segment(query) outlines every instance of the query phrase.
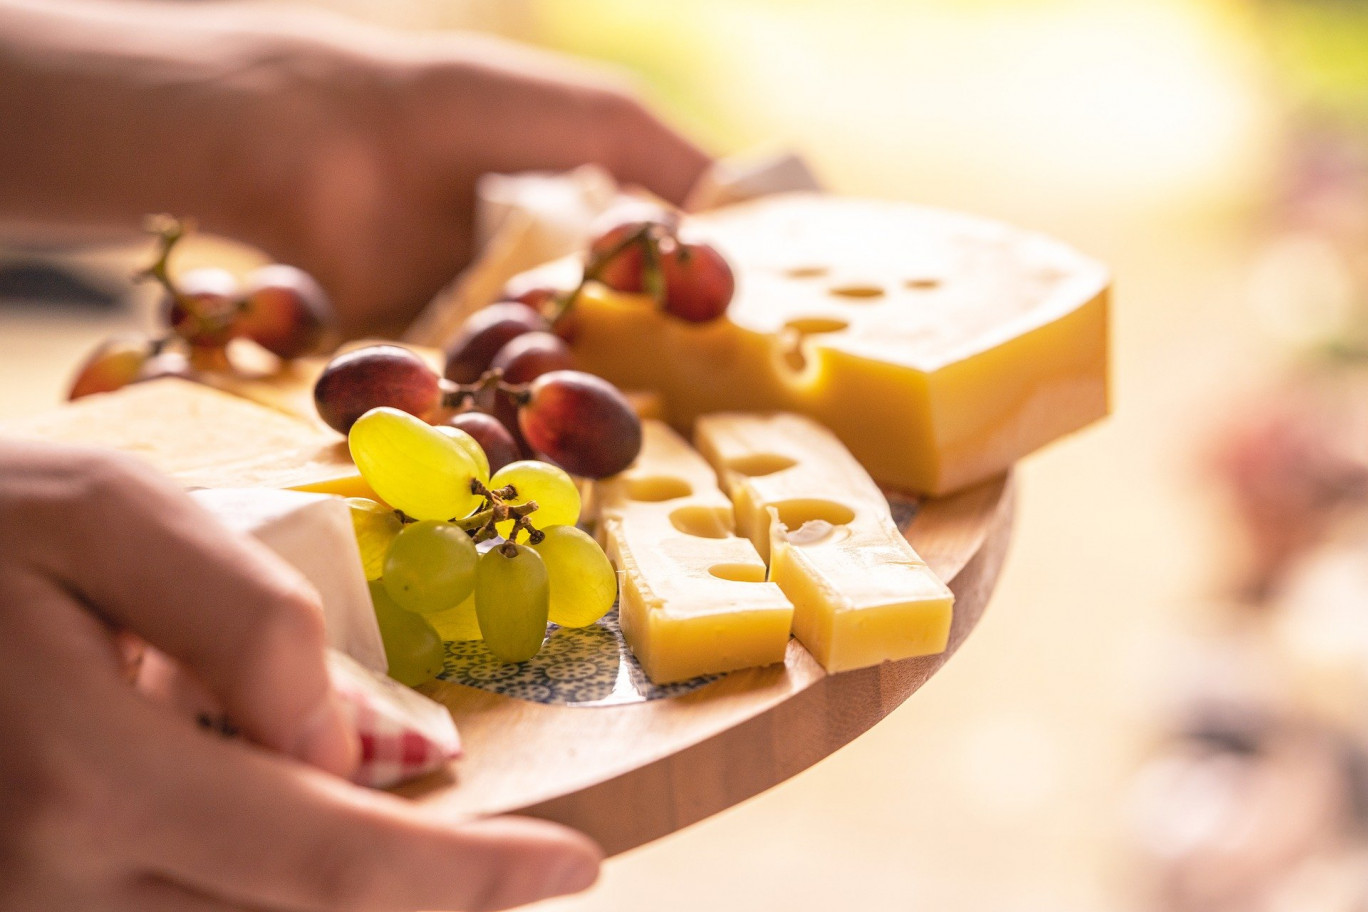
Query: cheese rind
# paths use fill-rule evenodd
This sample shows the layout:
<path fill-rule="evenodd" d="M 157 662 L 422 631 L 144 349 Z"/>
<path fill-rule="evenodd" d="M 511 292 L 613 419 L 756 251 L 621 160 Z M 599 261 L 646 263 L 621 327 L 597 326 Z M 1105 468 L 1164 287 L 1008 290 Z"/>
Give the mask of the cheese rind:
<path fill-rule="evenodd" d="M 953 612 L 953 595 L 916 554 L 893 522 L 883 493 L 831 433 L 808 419 L 790 414 L 761 415 L 728 413 L 701 417 L 695 430 L 699 450 L 717 471 L 735 506 L 738 529 L 769 557 L 769 576 L 794 603 L 794 634 L 828 671 L 836 672 L 903 658 L 942 652 L 947 645 Z"/>
<path fill-rule="evenodd" d="M 993 476 L 1043 444 L 1104 416 L 1108 412 L 1107 339 L 1109 275 L 1102 265 L 1047 237 L 979 218 L 912 205 L 809 194 L 784 194 L 688 218 L 683 231 L 718 247 L 736 272 L 736 295 L 724 318 L 698 325 L 672 318 L 643 296 L 623 295 L 591 282 L 577 301 L 576 364 L 627 389 L 658 389 L 674 426 L 687 430 L 700 415 L 717 411 L 794 411 L 830 427 L 874 478 L 894 488 L 929 494 L 948 493 Z M 574 287 L 581 265 L 571 258 L 539 269 L 519 281 Z"/>
<path fill-rule="evenodd" d="M 313 585 L 321 598 L 328 644 L 369 668 L 383 673 L 387 668 L 386 655 L 368 589 L 348 507 L 341 499 L 333 496 L 292 491 L 250 488 L 193 491 L 190 495 L 227 527 L 255 537 L 296 569 Z"/>
<path fill-rule="evenodd" d="M 600 537 L 620 576 L 619 615 L 624 637 L 652 682 L 667 683 L 747 667 L 784 661 L 794 608 L 776 584 L 766 581 L 766 567 L 751 542 L 733 534 L 732 503 L 717 487 L 714 472 L 683 440 L 659 421 L 643 423 L 643 449 L 635 464 L 623 473 L 596 485 Z"/>

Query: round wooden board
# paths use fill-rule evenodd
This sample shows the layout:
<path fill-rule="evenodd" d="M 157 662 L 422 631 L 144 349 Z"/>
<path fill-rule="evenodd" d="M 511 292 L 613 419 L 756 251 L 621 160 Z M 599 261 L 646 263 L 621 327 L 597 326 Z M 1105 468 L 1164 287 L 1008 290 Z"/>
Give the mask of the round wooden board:
<path fill-rule="evenodd" d="M 452 683 L 435 682 L 424 691 L 451 709 L 467 754 L 442 771 L 403 788 L 401 793 L 470 815 L 520 813 L 561 822 L 594 837 L 610 856 L 666 835 L 738 803 L 806 769 L 861 734 L 903 702 L 945 664 L 981 618 L 1001 567 L 1009 541 L 1014 499 L 1010 473 L 952 496 L 925 501 L 903 532 L 914 547 L 956 594 L 955 612 L 948 650 L 940 655 L 914 658 L 829 676 L 795 640 L 790 640 L 785 664 L 734 672 L 689 694 L 647 702 L 603 707 L 572 707 L 532 703 Z"/>

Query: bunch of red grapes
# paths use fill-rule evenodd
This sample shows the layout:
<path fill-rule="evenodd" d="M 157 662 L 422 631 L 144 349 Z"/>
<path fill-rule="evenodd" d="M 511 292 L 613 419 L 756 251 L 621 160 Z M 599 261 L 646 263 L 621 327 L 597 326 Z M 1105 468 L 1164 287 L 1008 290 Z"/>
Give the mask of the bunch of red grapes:
<path fill-rule="evenodd" d="M 161 313 L 167 332 L 159 338 L 144 334 L 119 335 L 104 341 L 88 356 L 78 372 L 69 394 L 70 399 L 118 389 L 129 384 L 171 375 L 193 380 L 200 370 L 222 370 L 231 367 L 226 354 L 227 343 L 238 337 L 249 339 L 284 360 L 319 353 L 336 321 L 328 295 L 308 273 L 291 266 L 273 263 L 254 270 L 240 283 L 230 271 L 215 267 L 193 268 L 173 280 L 167 266 L 170 254 L 187 232 L 184 222 L 163 217 L 152 224 L 159 246 L 157 260 L 138 276 L 157 281 L 166 290 Z"/>
<path fill-rule="evenodd" d="M 452 347 L 446 378 L 441 377 L 418 356 L 402 346 L 384 344 L 364 347 L 339 355 L 326 366 L 315 387 L 315 402 L 320 416 L 332 427 L 345 434 L 363 414 L 381 405 L 396 408 L 436 424 L 459 428 L 473 436 L 485 452 L 492 472 L 521 458 L 543 458 L 576 475 L 598 479 L 621 472 L 637 457 L 641 444 L 640 421 L 622 393 L 605 379 L 570 368 L 558 358 L 534 354 L 506 359 L 522 382 L 511 382 L 500 369 L 483 369 L 472 384 L 451 381 L 451 363 L 461 364 L 462 347 Z M 537 338 L 511 349 L 512 353 L 533 351 Z M 550 334 L 543 329 L 528 329 L 519 338 Z M 500 354 L 517 339 L 499 348 Z"/>
<path fill-rule="evenodd" d="M 735 285 L 733 271 L 717 249 L 705 243 L 690 243 L 679 238 L 674 218 L 667 217 L 621 222 L 598 236 L 591 245 L 584 273 L 584 281 L 597 281 L 620 292 L 650 294 L 662 310 L 682 320 L 698 323 L 708 322 L 723 316 L 732 300 Z"/>
<path fill-rule="evenodd" d="M 723 315 L 735 290 L 731 269 L 714 247 L 680 241 L 668 219 L 618 223 L 593 241 L 579 286 L 569 291 L 538 287 L 492 304 L 468 318 L 446 350 L 445 376 L 439 377 L 420 357 L 399 346 L 377 345 L 345 353 L 327 365 L 314 390 L 319 416 L 343 434 L 370 408 L 392 406 L 434 423 L 457 427 L 472 435 L 486 452 L 492 471 L 520 458 L 543 458 L 575 475 L 601 479 L 626 469 L 640 452 L 641 423 L 620 390 L 599 377 L 574 369 L 574 358 L 567 341 L 574 335 L 573 306 L 584 284 L 594 280 L 626 293 L 650 292 L 666 312 L 692 322 L 705 322 Z"/>

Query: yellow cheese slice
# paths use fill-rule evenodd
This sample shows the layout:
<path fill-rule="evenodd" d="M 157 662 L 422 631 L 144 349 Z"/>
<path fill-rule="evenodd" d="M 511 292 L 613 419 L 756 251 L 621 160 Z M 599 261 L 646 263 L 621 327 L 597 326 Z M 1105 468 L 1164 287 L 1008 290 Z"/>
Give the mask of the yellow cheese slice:
<path fill-rule="evenodd" d="M 782 662 L 790 635 L 794 607 L 776 584 L 766 581 L 766 566 L 749 540 L 734 535 L 731 501 L 717 489 L 713 470 L 681 438 L 659 421 L 646 421 L 643 426 L 643 449 L 637 461 L 626 472 L 596 485 L 600 536 L 620 575 L 620 618 L 624 637 L 652 682 L 665 683 L 747 667 Z"/>
<path fill-rule="evenodd" d="M 980 218 L 907 204 L 800 193 L 773 196 L 686 219 L 681 233 L 711 242 L 721 250 L 736 272 L 736 295 L 724 319 L 693 325 L 657 312 L 648 299 L 591 285 L 580 298 L 574 352 L 580 366 L 628 389 L 657 389 L 674 426 L 687 430 L 699 415 L 722 410 L 784 410 L 810 415 L 835 432 L 872 476 L 890 487 L 931 494 L 945 493 L 991 477 L 1041 445 L 1104 416 L 1108 409 L 1107 346 L 1108 273 L 1102 265 L 1045 236 Z M 518 283 L 574 286 L 581 263 L 569 258 L 521 277 Z"/>
<path fill-rule="evenodd" d="M 882 492 L 833 434 L 800 415 L 725 413 L 700 417 L 695 430 L 699 450 L 717 471 L 735 506 L 737 526 L 769 560 L 769 576 L 794 603 L 793 634 L 830 673 L 913 656 L 939 653 L 947 647 L 954 596 L 917 555 L 894 524 Z"/>
<path fill-rule="evenodd" d="M 36 417 L 0 424 L 0 435 L 57 442 L 108 447 L 138 455 L 185 486 L 210 488 L 265 487 L 375 497 L 350 460 L 345 440 L 325 427 L 196 383 L 170 378 L 133 385 L 119 391 L 86 397 Z"/>

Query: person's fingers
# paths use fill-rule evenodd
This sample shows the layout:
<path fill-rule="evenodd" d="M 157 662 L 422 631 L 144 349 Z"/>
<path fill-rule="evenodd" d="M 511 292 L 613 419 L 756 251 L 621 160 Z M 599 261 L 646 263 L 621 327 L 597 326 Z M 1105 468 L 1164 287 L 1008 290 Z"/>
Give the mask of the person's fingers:
<path fill-rule="evenodd" d="M 159 878 L 149 878 L 141 881 L 119 895 L 118 902 L 126 912 L 278 912 L 267 907 L 249 906 L 206 895 Z"/>
<path fill-rule="evenodd" d="M 472 177 L 488 171 L 507 173 L 531 170 L 567 170 L 586 163 L 600 164 L 624 184 L 637 184 L 674 203 L 682 204 L 693 184 L 712 161 L 707 153 L 661 120 L 641 102 L 628 77 L 538 55 L 526 56 L 526 49 L 498 48 L 474 66 L 461 59 L 435 65 L 427 85 L 432 93 L 430 119 L 421 129 L 432 131 L 424 141 L 429 148 L 444 149 L 451 160 L 465 162 L 465 172 Z M 516 66 L 505 55 L 515 52 Z"/>
<path fill-rule="evenodd" d="M 25 527 L 48 532 L 52 540 L 30 547 L 36 560 L 112 625 L 132 631 L 180 661 L 213 692 L 236 725 L 253 740 L 346 776 L 356 763 L 357 743 L 332 695 L 325 666 L 323 618 L 317 596 L 300 575 L 259 543 L 225 528 L 168 480 L 135 459 L 76 449 L 44 448 L 40 467 L 30 467 L 36 484 L 51 486 L 58 494 L 34 501 L 51 515 L 32 517 Z"/>
<path fill-rule="evenodd" d="M 689 193 L 712 160 L 703 150 L 667 126 L 644 107 L 629 98 L 620 113 L 616 114 L 618 126 L 613 130 L 616 140 L 607 165 L 621 183 L 639 185 L 672 203 L 682 206 Z"/>
<path fill-rule="evenodd" d="M 159 825 L 138 828 L 138 854 L 177 881 L 209 894 L 269 907 L 326 912 L 432 909 L 500 909 L 583 889 L 595 880 L 600 854 L 595 844 L 580 834 L 549 823 L 527 819 L 506 819 L 457 824 L 440 818 L 434 810 L 382 792 L 368 791 L 244 744 L 210 738 L 171 725 L 147 706 L 144 726 L 175 744 L 175 764 L 146 772 L 158 780 L 146 811 Z"/>

